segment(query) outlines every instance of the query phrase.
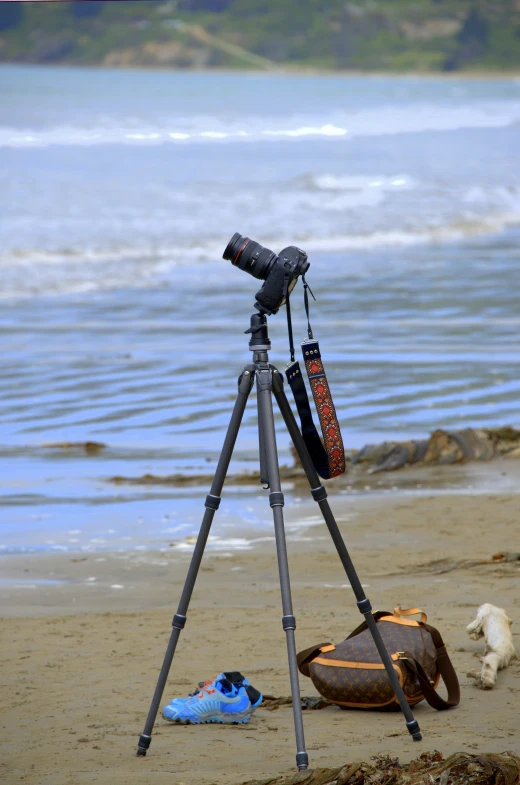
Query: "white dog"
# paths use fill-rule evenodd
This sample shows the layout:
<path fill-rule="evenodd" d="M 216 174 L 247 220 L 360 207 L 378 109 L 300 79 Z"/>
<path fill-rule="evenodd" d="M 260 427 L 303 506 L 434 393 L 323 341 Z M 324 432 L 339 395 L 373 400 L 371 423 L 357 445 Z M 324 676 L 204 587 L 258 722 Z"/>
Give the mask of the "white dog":
<path fill-rule="evenodd" d="M 517 656 L 513 645 L 510 627 L 512 623 L 504 609 L 486 603 L 479 607 L 476 619 L 467 626 L 467 631 L 472 639 L 477 640 L 481 637 L 485 638 L 486 649 L 482 658 L 482 668 L 480 672 L 472 672 L 468 674 L 477 680 L 478 685 L 483 689 L 490 689 L 495 686 L 498 670 L 504 668 Z"/>

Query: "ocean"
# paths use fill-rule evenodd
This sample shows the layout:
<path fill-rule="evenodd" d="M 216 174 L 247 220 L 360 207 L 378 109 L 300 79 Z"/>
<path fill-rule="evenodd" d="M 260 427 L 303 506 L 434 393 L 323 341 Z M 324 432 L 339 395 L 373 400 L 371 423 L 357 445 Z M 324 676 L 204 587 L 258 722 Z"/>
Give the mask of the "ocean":
<path fill-rule="evenodd" d="M 520 427 L 519 279 L 520 171 L 519 157 L 520 79 L 127 71 L 0 65 L 0 179 L 3 197 L 0 224 L 0 328 L 3 356 L 0 378 L 0 547 L 3 552 L 188 547 L 200 521 L 207 477 L 215 466 L 234 399 L 238 374 L 250 358 L 245 334 L 259 282 L 223 261 L 221 253 L 235 230 L 277 251 L 295 243 L 309 253 L 313 327 L 320 344 L 347 449 L 388 438 L 423 438 L 434 429 L 508 424 Z M 247 527 L 260 534 L 270 522 L 270 509 L 259 487 L 231 488 L 216 519 L 213 548 L 249 547 L 237 533 Z M 257 468 L 256 406 L 250 401 L 232 464 L 232 472 Z M 284 309 L 270 320 L 271 358 L 282 370 L 289 358 Z M 192 486 L 115 485 L 113 476 L 137 478 L 144 474 L 192 476 Z M 306 337 L 301 284 L 291 297 L 297 343 Z M 52 446 L 89 441 L 106 444 L 99 452 Z M 277 429 L 281 463 L 290 463 L 287 435 Z"/>

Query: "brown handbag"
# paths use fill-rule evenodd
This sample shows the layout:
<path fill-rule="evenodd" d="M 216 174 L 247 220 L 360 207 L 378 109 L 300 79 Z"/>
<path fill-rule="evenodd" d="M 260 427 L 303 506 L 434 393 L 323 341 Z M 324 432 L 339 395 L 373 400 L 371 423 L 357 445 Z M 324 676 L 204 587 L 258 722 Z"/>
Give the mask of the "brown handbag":
<path fill-rule="evenodd" d="M 424 699 L 437 710 L 444 710 L 459 705 L 460 691 L 458 679 L 438 630 L 427 624 L 427 615 L 417 608 L 403 609 L 396 607 L 394 613 L 378 611 L 373 614 L 386 647 L 389 653 L 408 702 L 412 707 Z M 370 632 L 365 621 L 342 642 L 336 645 L 326 643 L 306 649 L 297 655 L 299 669 L 302 674 L 311 678 L 315 687 L 322 696 L 344 708 L 358 708 L 382 710 L 394 710 L 400 708 Z M 449 693 L 447 699 L 442 698 L 436 690 L 441 677 Z M 420 621 L 404 618 L 420 614 Z"/>

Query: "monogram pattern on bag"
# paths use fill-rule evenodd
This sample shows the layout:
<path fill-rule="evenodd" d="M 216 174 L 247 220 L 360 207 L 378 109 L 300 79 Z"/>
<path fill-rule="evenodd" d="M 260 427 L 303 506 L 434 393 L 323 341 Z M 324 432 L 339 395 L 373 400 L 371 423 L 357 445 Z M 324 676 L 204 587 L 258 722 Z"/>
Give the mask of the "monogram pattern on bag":
<path fill-rule="evenodd" d="M 326 698 L 334 702 L 379 705 L 388 704 L 396 698 L 385 670 L 329 666 L 312 662 L 309 667 L 311 678 L 318 691 Z M 436 661 L 436 650 L 430 634 L 422 627 L 411 627 L 388 622 L 379 622 L 378 627 L 386 647 L 390 654 L 405 651 L 414 657 L 423 667 L 429 678 L 433 680 L 437 672 Z M 382 663 L 369 629 L 355 636 L 338 644 L 333 651 L 320 654 L 320 659 L 376 664 Z M 415 702 L 421 699 L 421 687 L 413 674 L 405 667 L 401 665 L 400 669 L 403 679 L 403 688 L 407 699 Z"/>
<path fill-rule="evenodd" d="M 323 696 L 332 701 L 364 704 L 382 705 L 392 701 L 394 694 L 385 670 L 372 670 L 332 667 L 312 663 L 310 670 L 312 680 L 316 688 Z"/>

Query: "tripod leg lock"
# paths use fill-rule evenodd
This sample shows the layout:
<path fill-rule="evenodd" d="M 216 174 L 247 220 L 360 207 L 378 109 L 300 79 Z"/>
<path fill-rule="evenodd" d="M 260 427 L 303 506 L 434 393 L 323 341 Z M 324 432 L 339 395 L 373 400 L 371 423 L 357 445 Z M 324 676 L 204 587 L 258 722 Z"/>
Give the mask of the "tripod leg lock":
<path fill-rule="evenodd" d="M 324 486 L 320 485 L 318 488 L 312 489 L 311 487 L 311 493 L 313 498 L 317 503 L 327 498 L 327 492 Z"/>
<path fill-rule="evenodd" d="M 255 365 L 250 365 L 245 368 L 243 372 L 240 376 L 238 380 L 238 384 L 239 392 L 248 395 L 252 387 L 254 381 L 255 371 Z"/>
<path fill-rule="evenodd" d="M 284 385 L 283 375 L 273 366 L 271 366 L 273 373 L 272 379 L 273 389 L 274 392 L 279 392 L 283 390 L 283 383 Z"/>
<path fill-rule="evenodd" d="M 297 752 L 296 757 L 296 761 L 298 770 L 304 770 L 308 768 L 308 754 L 305 752 Z"/>
<path fill-rule="evenodd" d="M 287 615 L 282 617 L 282 624 L 284 631 L 291 630 L 289 629 L 296 630 L 296 620 L 294 615 Z"/>
<path fill-rule="evenodd" d="M 284 505 L 284 494 L 281 492 L 271 492 L 269 495 L 269 501 L 271 508 L 278 506 L 283 507 Z"/>
<path fill-rule="evenodd" d="M 136 756 L 146 756 L 147 751 L 151 743 L 151 736 L 145 734 L 141 734 L 139 738 L 137 751 Z"/>
<path fill-rule="evenodd" d="M 410 734 L 411 734 L 414 741 L 422 741 L 422 734 L 421 734 L 418 722 L 414 719 L 413 721 L 406 722 L 406 725 Z"/>
<path fill-rule="evenodd" d="M 364 598 L 363 600 L 359 601 L 356 603 L 359 610 L 361 614 L 367 614 L 372 612 L 372 607 L 370 602 L 368 598 Z"/>
<path fill-rule="evenodd" d="M 186 623 L 186 616 L 176 613 L 173 618 L 172 625 L 174 627 L 180 630 L 182 630 L 184 627 Z"/>
<path fill-rule="evenodd" d="M 218 510 L 221 501 L 221 497 L 210 494 L 208 494 L 205 501 L 205 507 L 214 511 Z"/>

